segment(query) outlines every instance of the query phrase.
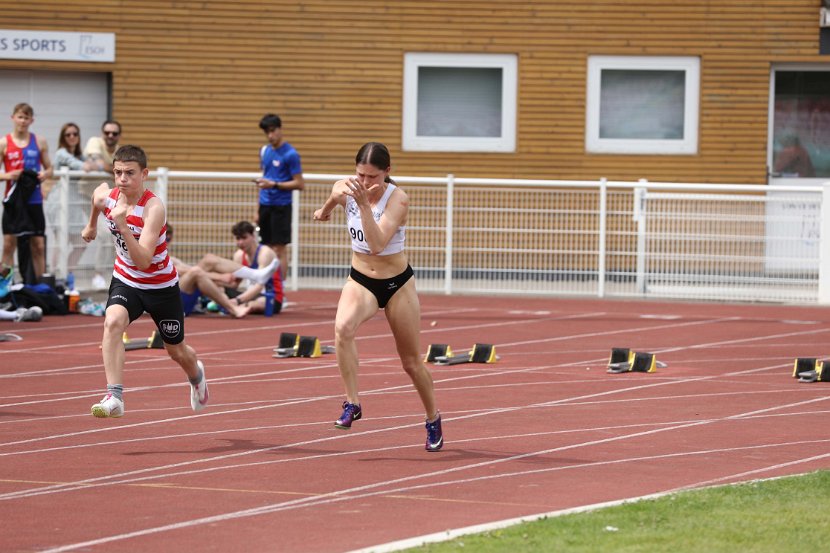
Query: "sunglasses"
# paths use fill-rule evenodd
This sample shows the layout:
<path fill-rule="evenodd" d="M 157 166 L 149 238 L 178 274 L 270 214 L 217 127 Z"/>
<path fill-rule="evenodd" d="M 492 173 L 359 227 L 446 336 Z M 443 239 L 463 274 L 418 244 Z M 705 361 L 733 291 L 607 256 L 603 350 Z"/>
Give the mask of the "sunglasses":
<path fill-rule="evenodd" d="M 68 137 L 79 136 L 79 133 L 77 132 L 66 132 L 64 136 Z"/>
<path fill-rule="evenodd" d="M 104 134 L 108 136 L 118 136 L 120 135 L 120 131 L 104 131 Z"/>

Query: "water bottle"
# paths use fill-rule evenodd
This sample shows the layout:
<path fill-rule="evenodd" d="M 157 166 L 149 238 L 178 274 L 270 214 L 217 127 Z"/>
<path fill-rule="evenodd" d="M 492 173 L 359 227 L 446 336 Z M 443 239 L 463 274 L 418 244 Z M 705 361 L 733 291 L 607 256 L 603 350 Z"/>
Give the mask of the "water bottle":
<path fill-rule="evenodd" d="M 67 275 L 66 282 L 66 288 L 71 291 L 75 289 L 75 279 L 74 274 L 71 270 Z"/>
<path fill-rule="evenodd" d="M 265 306 L 264 315 L 267 317 L 272 317 L 274 310 L 274 293 L 273 289 L 265 290 Z"/>

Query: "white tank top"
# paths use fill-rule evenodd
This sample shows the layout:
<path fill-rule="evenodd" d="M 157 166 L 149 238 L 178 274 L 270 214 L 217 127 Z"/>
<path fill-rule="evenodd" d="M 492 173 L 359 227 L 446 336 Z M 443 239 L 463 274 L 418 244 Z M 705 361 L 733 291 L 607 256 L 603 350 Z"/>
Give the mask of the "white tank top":
<path fill-rule="evenodd" d="M 346 207 L 347 227 L 352 240 L 352 248 L 355 252 L 367 254 L 371 254 L 368 244 L 365 239 L 360 211 L 353 197 L 347 196 L 346 201 Z M 377 255 L 384 256 L 395 254 L 403 251 L 405 239 L 405 226 L 401 226 L 397 230 L 383 251 Z M 378 202 L 372 209 L 373 217 L 377 223 L 383 214 L 389 198 L 397 187 L 393 183 L 388 183 L 385 193 Z"/>

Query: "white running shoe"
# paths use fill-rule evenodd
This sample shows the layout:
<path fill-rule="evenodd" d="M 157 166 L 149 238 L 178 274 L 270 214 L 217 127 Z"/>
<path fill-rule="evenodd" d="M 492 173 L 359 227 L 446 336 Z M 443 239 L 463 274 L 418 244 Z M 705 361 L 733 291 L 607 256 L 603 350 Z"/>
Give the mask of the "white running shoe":
<path fill-rule="evenodd" d="M 124 406 L 124 402 L 111 394 L 107 394 L 100 402 L 93 405 L 91 409 L 91 414 L 98 418 L 118 418 L 123 416 L 125 411 Z"/>
<path fill-rule="evenodd" d="M 201 361 L 197 361 L 197 365 L 200 369 L 202 374 L 202 379 L 199 384 L 195 385 L 191 384 L 191 404 L 193 411 L 197 412 L 205 408 L 209 400 L 209 395 L 208 388 L 204 366 Z"/>
<path fill-rule="evenodd" d="M 31 306 L 33 307 L 25 308 L 21 307 L 16 310 L 17 317 L 16 322 L 36 322 L 41 320 L 43 316 L 43 310 L 38 306 Z"/>

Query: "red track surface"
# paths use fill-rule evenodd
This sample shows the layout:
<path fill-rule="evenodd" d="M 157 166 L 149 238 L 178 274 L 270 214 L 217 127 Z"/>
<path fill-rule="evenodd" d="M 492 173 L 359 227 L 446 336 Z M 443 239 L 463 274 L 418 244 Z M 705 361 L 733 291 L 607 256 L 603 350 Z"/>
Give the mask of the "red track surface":
<path fill-rule="evenodd" d="M 250 317 L 239 322 L 212 315 L 187 319 L 187 337 L 206 365 L 211 394 L 211 408 L 193 415 L 184 374 L 159 350 L 129 351 L 125 385 L 126 417 L 110 420 L 93 419 L 88 408 L 101 396 L 105 381 L 98 348 L 103 319 L 83 316 L 48 317 L 39 323 L 0 323 L 0 333 L 15 332 L 25 341 L 0 343 L 0 541 L 1 551 L 347 551 L 455 528 L 679 489 L 830 468 L 830 426 L 818 422 L 827 416 L 830 383 L 799 384 L 791 375 L 794 357 L 823 357 L 830 332 L 830 310 L 805 307 L 544 299 L 422 296 L 422 343 L 449 343 L 457 353 L 477 342 L 495 343 L 500 360 L 496 364 L 432 367 L 447 443 L 440 453 L 424 452 L 423 414 L 418 398 L 398 363 L 383 314 L 364 325 L 359 339 L 363 417 L 350 431 L 337 431 L 332 423 L 340 413 L 342 389 L 333 354 L 314 359 L 274 359 L 271 352 L 283 330 L 319 336 L 323 344 L 331 344 L 336 292 L 293 292 L 293 306 L 275 318 Z M 670 366 L 652 374 L 606 374 L 605 367 L 612 346 L 653 352 Z M 149 336 L 152 323 L 144 318 L 130 328 L 131 338 Z"/>

